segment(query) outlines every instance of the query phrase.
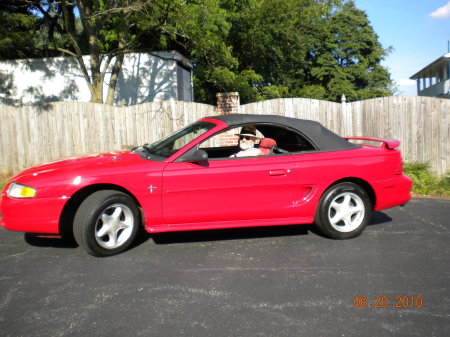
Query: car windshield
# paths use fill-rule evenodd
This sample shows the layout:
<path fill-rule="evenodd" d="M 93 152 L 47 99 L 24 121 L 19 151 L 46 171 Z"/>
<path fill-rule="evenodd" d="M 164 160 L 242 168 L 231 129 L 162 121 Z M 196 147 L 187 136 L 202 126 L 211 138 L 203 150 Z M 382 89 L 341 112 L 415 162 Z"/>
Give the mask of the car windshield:
<path fill-rule="evenodd" d="M 215 127 L 215 124 L 208 122 L 200 121 L 189 125 L 182 129 L 169 136 L 162 139 L 152 144 L 145 144 L 143 147 L 148 154 L 157 156 L 167 158 L 189 143 L 196 138 L 200 136 L 214 127 Z"/>

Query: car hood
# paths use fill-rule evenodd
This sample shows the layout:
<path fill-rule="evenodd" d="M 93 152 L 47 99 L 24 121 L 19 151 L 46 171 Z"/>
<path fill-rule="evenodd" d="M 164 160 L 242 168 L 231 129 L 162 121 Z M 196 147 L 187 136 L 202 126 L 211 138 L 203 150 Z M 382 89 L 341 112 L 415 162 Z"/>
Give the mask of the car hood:
<path fill-rule="evenodd" d="M 87 174 L 97 172 L 98 170 L 111 169 L 114 167 L 129 165 L 144 160 L 137 154 L 133 153 L 128 150 L 127 150 L 90 154 L 63 158 L 45 163 L 41 165 L 31 167 L 21 172 L 12 178 L 13 181 L 20 181 L 27 177 L 40 177 L 52 175 L 54 178 L 56 173 L 59 173 L 64 177 L 64 172 L 70 172 L 71 177 L 75 174 Z"/>

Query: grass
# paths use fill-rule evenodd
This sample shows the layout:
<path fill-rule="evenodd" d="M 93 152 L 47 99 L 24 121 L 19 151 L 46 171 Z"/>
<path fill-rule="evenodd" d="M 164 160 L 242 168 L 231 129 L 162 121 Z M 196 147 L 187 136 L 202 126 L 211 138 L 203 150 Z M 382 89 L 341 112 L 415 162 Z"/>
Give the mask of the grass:
<path fill-rule="evenodd" d="M 409 176 L 414 182 L 413 187 L 413 193 L 417 195 L 427 196 L 446 197 L 450 197 L 450 173 L 448 173 L 442 177 L 438 177 L 432 173 L 430 169 L 428 164 L 424 163 L 410 163 L 404 165 L 405 174 Z M 0 176 L 0 191 L 2 191 L 8 180 L 8 177 L 4 176 Z"/>

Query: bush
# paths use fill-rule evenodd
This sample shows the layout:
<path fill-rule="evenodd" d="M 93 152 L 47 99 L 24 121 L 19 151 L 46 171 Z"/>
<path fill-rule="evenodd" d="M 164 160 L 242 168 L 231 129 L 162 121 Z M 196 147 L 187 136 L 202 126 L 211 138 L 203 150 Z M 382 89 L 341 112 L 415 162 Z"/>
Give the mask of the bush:
<path fill-rule="evenodd" d="M 413 181 L 413 192 L 419 194 L 425 195 L 442 196 L 450 196 L 450 173 L 448 173 L 442 177 L 438 177 L 430 171 L 429 164 L 425 163 L 410 163 L 404 165 L 405 174 L 409 176 Z"/>

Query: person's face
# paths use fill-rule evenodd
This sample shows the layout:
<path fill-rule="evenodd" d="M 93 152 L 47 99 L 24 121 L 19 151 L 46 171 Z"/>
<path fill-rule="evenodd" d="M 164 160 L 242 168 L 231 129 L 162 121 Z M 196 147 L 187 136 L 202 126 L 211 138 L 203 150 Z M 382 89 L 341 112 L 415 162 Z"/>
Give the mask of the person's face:
<path fill-rule="evenodd" d="M 255 138 L 250 136 L 240 136 L 239 141 L 239 145 L 241 149 L 242 150 L 246 150 L 253 147 L 255 143 Z"/>

